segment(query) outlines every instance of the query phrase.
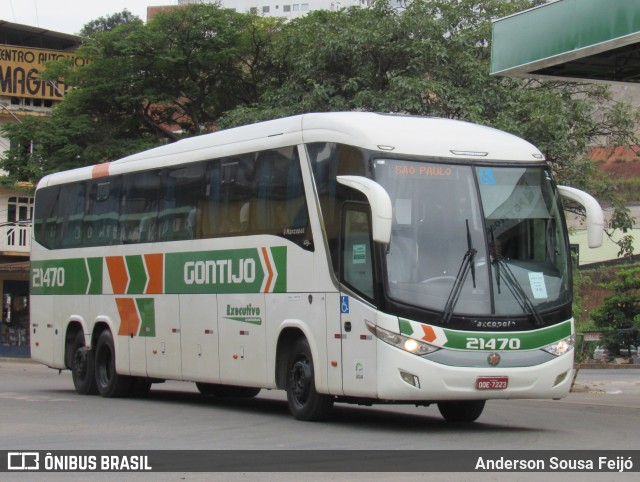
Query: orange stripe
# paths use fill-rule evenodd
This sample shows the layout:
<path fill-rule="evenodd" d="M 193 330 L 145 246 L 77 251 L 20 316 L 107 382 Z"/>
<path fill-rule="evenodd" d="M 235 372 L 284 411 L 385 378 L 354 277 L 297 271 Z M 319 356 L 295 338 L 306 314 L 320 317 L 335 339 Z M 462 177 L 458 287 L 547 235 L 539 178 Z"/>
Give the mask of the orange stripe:
<path fill-rule="evenodd" d="M 159 254 L 148 254 L 144 255 L 145 262 L 149 278 L 145 294 L 163 294 L 163 254 Z"/>
<path fill-rule="evenodd" d="M 94 166 L 92 170 L 92 178 L 96 178 L 105 177 L 109 175 L 109 169 L 110 163 L 108 162 L 104 162 L 106 163 L 99 164 Z"/>
<path fill-rule="evenodd" d="M 140 322 L 134 298 L 116 298 L 117 306 L 121 321 L 120 326 L 118 331 L 118 335 L 123 336 L 137 336 Z"/>
<path fill-rule="evenodd" d="M 262 247 L 263 256 L 267 267 L 268 273 L 268 277 L 267 282 L 265 288 L 265 292 L 269 292 L 274 275 L 273 274 L 273 270 L 270 263 L 266 248 Z"/>
<path fill-rule="evenodd" d="M 105 258 L 114 294 L 125 294 L 129 280 L 123 256 L 109 256 Z"/>

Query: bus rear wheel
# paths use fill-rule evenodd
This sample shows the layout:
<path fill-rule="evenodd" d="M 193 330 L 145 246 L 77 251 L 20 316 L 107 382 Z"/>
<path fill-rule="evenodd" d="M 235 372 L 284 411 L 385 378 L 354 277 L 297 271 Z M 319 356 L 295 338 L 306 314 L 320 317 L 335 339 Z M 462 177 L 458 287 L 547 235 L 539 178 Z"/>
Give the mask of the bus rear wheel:
<path fill-rule="evenodd" d="M 324 419 L 329 414 L 335 400 L 332 396 L 320 394 L 316 391 L 315 385 L 313 361 L 308 341 L 304 338 L 299 338 L 293 346 L 287 369 L 287 382 L 286 389 L 289 408 L 294 418 L 304 421 L 312 421 Z"/>
<path fill-rule="evenodd" d="M 72 352 L 71 363 L 70 368 L 75 389 L 78 394 L 87 395 L 93 395 L 98 393 L 95 375 L 95 367 L 94 352 L 86 348 L 85 340 L 83 332 L 79 330 L 70 348 Z"/>
<path fill-rule="evenodd" d="M 133 381 L 132 377 L 120 375 L 116 372 L 115 363 L 115 353 L 113 337 L 109 330 L 105 330 L 100 335 L 96 345 L 95 366 L 96 380 L 98 391 L 103 397 L 110 398 L 117 398 L 129 395 L 131 391 Z"/>
<path fill-rule="evenodd" d="M 478 419 L 484 409 L 486 401 L 484 400 L 467 400 L 463 401 L 454 401 L 438 402 L 438 408 L 444 419 L 450 422 L 454 422 L 471 423 Z"/>

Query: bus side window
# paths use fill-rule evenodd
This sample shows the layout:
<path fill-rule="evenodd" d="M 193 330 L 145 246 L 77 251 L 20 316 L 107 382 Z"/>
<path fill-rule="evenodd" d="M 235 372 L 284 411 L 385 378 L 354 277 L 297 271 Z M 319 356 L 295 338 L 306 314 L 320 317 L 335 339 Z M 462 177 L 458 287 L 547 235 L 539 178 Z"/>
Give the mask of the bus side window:
<path fill-rule="evenodd" d="M 120 177 L 113 177 L 89 181 L 87 189 L 88 193 L 87 210 L 84 221 L 84 237 L 83 244 L 86 246 L 101 246 L 119 243 L 119 211 Z"/>
<path fill-rule="evenodd" d="M 159 239 L 164 241 L 196 239 L 199 235 L 199 217 L 200 213 L 198 209 L 205 196 L 205 162 L 165 171 L 162 180 L 163 189 L 162 204 L 158 215 L 159 231 Z"/>
<path fill-rule="evenodd" d="M 62 248 L 70 248 L 77 247 L 82 245 L 82 232 L 85 210 L 85 182 L 79 182 L 68 185 L 62 192 L 60 205 L 61 211 L 58 218 L 60 225 L 58 231 L 60 238 L 59 246 Z"/>
<path fill-rule="evenodd" d="M 246 231 L 248 227 L 249 213 L 249 205 L 251 198 L 253 179 L 253 154 L 245 155 L 211 161 L 206 175 L 207 183 L 206 188 L 207 202 L 202 216 L 202 237 L 227 236 Z"/>
<path fill-rule="evenodd" d="M 370 223 L 367 205 L 352 203 L 346 203 L 343 212 L 342 253 L 342 261 L 341 265 L 342 279 L 346 284 L 370 299 L 374 298 L 373 265 L 370 232 Z"/>
<path fill-rule="evenodd" d="M 296 147 L 287 147 L 282 149 L 259 152 L 256 162 L 255 177 L 254 200 L 251 212 L 251 230 L 257 234 L 270 234 L 283 237 L 309 250 L 313 249 L 309 220 L 298 153 Z"/>
<path fill-rule="evenodd" d="M 120 215 L 120 236 L 124 244 L 152 242 L 156 240 L 157 236 L 156 224 L 158 212 L 158 205 L 161 194 L 160 177 L 158 170 L 144 171 L 127 175 L 123 182 Z"/>
<path fill-rule="evenodd" d="M 41 189 L 37 191 L 38 201 L 34 215 L 34 237 L 37 242 L 49 249 L 56 249 L 58 241 L 57 231 L 59 227 L 58 222 L 59 213 L 57 212 L 58 202 L 58 198 L 60 195 L 60 186 L 54 186 Z"/>

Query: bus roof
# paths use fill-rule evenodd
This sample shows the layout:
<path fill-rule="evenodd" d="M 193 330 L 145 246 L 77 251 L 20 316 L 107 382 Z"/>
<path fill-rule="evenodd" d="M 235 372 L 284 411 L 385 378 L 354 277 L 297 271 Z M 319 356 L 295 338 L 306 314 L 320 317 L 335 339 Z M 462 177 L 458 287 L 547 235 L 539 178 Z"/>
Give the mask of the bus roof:
<path fill-rule="evenodd" d="M 497 129 L 461 121 L 447 119 L 360 112 L 333 112 L 329 113 L 311 113 L 253 124 L 189 138 L 170 144 L 138 153 L 113 162 L 52 174 L 42 179 L 38 187 L 103 176 L 167 166 L 186 162 L 211 159 L 249 152 L 314 142 L 333 142 L 347 144 L 370 150 L 400 154 L 464 160 L 474 159 L 501 162 L 539 162 L 544 159 L 539 150 L 527 141 Z"/>

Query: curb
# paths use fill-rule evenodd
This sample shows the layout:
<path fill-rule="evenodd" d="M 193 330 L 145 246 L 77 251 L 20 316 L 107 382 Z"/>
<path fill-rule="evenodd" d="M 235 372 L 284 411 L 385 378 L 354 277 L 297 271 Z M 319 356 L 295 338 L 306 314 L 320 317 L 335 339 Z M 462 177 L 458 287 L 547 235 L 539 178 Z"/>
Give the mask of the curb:
<path fill-rule="evenodd" d="M 595 363 L 583 363 L 581 364 L 575 364 L 574 367 L 576 370 L 581 369 L 640 369 L 640 364 L 617 364 Z"/>

